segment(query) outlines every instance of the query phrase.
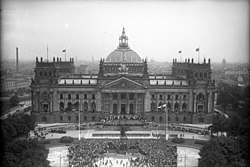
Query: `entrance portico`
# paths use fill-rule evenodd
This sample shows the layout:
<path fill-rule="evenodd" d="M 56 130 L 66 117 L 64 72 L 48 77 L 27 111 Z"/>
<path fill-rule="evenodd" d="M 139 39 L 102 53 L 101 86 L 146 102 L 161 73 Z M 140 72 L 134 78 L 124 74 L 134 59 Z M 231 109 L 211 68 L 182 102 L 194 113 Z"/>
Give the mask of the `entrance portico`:
<path fill-rule="evenodd" d="M 144 111 L 144 102 L 145 92 L 136 90 L 138 91 L 133 90 L 129 91 L 130 90 L 125 91 L 119 90 L 103 90 L 102 93 L 102 107 L 104 112 L 107 112 L 114 115 L 135 115 Z"/>

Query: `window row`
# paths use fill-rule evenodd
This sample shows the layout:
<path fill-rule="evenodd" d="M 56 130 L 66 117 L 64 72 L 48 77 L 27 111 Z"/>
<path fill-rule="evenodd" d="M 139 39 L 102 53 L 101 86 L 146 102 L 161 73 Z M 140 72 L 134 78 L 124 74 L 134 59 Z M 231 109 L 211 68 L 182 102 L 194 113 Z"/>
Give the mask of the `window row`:
<path fill-rule="evenodd" d="M 180 103 L 176 102 L 173 104 L 169 102 L 166 104 L 167 109 L 170 109 L 168 110 L 172 109 L 172 106 L 174 110 L 179 110 L 180 108 Z M 151 110 L 157 110 L 155 109 L 164 110 L 165 107 L 163 103 L 160 102 L 158 106 L 157 107 L 156 103 L 152 102 L 151 105 Z M 185 103 L 182 103 L 181 107 L 184 112 L 187 108 L 187 103 L 183 102 Z"/>
<path fill-rule="evenodd" d="M 171 120 L 171 118 L 172 117 L 168 116 L 168 121 L 172 121 L 178 122 L 181 117 L 176 116 L 175 118 L 174 116 L 174 120 Z M 183 116 L 182 119 L 183 122 L 186 122 L 187 121 L 187 117 L 185 116 Z M 153 115 L 151 118 L 151 122 L 155 122 L 156 120 L 156 119 Z M 158 118 L 159 122 L 163 122 L 163 117 L 161 116 L 159 117 Z M 203 119 L 202 117 L 197 120 L 202 123 L 204 122 L 204 117 Z"/>
<path fill-rule="evenodd" d="M 54 70 L 53 74 L 52 71 L 40 71 L 39 74 L 40 77 L 45 77 L 49 76 L 50 77 L 54 76 L 55 77 L 56 76 L 56 72 Z"/>
<path fill-rule="evenodd" d="M 164 100 L 164 96 L 167 100 L 171 100 L 171 97 L 176 100 L 181 99 L 182 96 L 182 99 L 185 99 L 183 100 L 187 99 L 187 95 L 181 95 L 183 96 L 179 95 L 174 95 L 170 96 L 172 95 L 167 95 L 166 97 L 163 95 L 158 95 L 158 99 L 163 100 Z M 157 95 L 152 94 L 151 97 L 152 100 L 155 100 L 157 97 Z"/>
<path fill-rule="evenodd" d="M 195 78 L 201 79 L 205 79 L 203 78 L 207 79 L 208 77 L 208 76 L 207 72 L 195 72 Z"/>
<path fill-rule="evenodd" d="M 94 121 L 92 122 L 96 121 L 100 121 L 100 118 L 95 116 L 92 116 L 89 120 L 87 116 L 84 116 L 83 119 L 83 121 L 87 122 L 88 121 Z M 70 115 L 66 117 L 66 120 L 62 115 L 59 117 L 59 121 L 73 121 L 73 117 L 72 119 L 73 116 L 70 116 Z M 42 116 L 42 121 L 45 122 L 49 121 L 48 120 L 48 119 L 45 115 L 43 118 Z M 79 115 L 75 116 L 75 120 L 76 122 L 79 121 L 79 116 L 77 116 Z"/>
<path fill-rule="evenodd" d="M 79 102 L 77 102 L 73 104 L 70 102 L 69 102 L 66 104 L 65 105 L 62 101 L 61 103 L 60 101 L 59 106 L 60 111 L 70 111 L 77 110 L 81 109 L 79 108 L 80 106 Z M 90 110 L 91 111 L 95 111 L 96 109 L 96 103 L 94 102 L 89 103 L 85 101 L 83 104 L 83 111 L 89 111 L 89 108 Z M 90 108 L 89 107 L 90 105 Z"/>
<path fill-rule="evenodd" d="M 103 94 L 104 101 L 106 99 L 112 98 L 114 100 L 118 100 L 118 98 L 119 96 L 119 99 L 124 100 L 134 100 L 135 98 L 139 100 L 143 98 L 143 95 L 142 94 L 128 93 L 122 93 L 118 94 L 116 93 L 110 94 L 106 93 L 108 94 Z"/>
<path fill-rule="evenodd" d="M 60 99 L 65 99 L 63 98 L 72 99 L 73 95 L 71 94 L 66 94 L 68 95 L 64 94 L 60 94 Z M 80 99 L 80 95 L 78 94 L 76 94 L 74 95 L 75 99 Z M 91 99 L 94 99 L 92 100 L 96 99 L 96 95 L 95 94 L 91 94 Z M 83 99 L 88 99 L 88 94 L 83 94 Z"/>

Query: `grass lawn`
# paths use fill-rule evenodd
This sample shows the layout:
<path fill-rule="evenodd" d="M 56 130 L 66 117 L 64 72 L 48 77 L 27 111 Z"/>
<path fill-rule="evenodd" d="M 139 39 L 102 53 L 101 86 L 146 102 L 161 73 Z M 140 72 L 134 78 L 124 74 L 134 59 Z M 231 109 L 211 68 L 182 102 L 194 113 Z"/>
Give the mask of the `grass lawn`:
<path fill-rule="evenodd" d="M 70 144 L 66 143 L 60 143 L 60 139 L 46 139 L 46 141 L 49 140 L 50 142 L 49 144 L 45 144 L 45 145 L 47 148 L 58 147 L 63 146 L 76 145 L 80 143 L 81 142 L 77 139 L 79 138 L 74 138 L 74 141 L 71 143 Z M 169 145 L 187 146 L 198 148 L 199 148 L 199 149 L 203 147 L 203 145 L 201 144 L 197 144 L 195 143 L 196 139 L 185 139 L 185 142 L 183 143 L 177 144 L 172 142 L 172 138 L 169 138 L 169 141 L 167 141 Z M 89 140 L 91 140 L 90 138 Z M 145 140 L 147 140 L 146 138 Z"/>

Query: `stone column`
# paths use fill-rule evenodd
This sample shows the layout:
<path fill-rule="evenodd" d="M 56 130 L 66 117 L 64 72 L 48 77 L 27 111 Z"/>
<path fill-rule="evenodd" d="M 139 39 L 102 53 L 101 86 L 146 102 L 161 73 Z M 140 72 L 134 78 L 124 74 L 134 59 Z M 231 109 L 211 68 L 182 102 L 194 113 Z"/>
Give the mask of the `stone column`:
<path fill-rule="evenodd" d="M 134 113 L 137 114 L 137 93 L 135 93 L 134 98 Z"/>
<path fill-rule="evenodd" d="M 145 93 L 144 104 L 144 112 L 149 112 L 150 110 L 150 93 L 148 92 Z"/>
<path fill-rule="evenodd" d="M 118 108 L 117 109 L 119 115 L 121 112 L 121 94 L 119 93 L 117 93 L 117 106 Z"/>
<path fill-rule="evenodd" d="M 182 112 L 182 106 L 183 100 L 182 102 L 183 95 L 182 94 L 178 95 L 180 96 L 179 99 L 179 107 L 180 107 L 179 111 Z"/>
<path fill-rule="evenodd" d="M 171 94 L 172 102 L 172 111 L 176 112 L 175 111 L 174 104 L 174 100 L 175 96 L 174 98 L 175 94 L 173 93 Z"/>
<path fill-rule="evenodd" d="M 197 108 L 196 103 L 196 94 L 197 93 L 193 92 L 193 113 L 196 113 L 196 106 Z"/>
<path fill-rule="evenodd" d="M 193 95 L 192 91 L 189 91 L 188 104 L 187 103 L 188 107 L 187 105 L 187 110 L 193 112 Z"/>
<path fill-rule="evenodd" d="M 50 95 L 49 93 L 50 97 L 51 100 L 49 104 L 50 111 L 48 112 L 53 112 L 53 105 L 54 99 L 53 101 L 54 97 L 53 99 L 54 95 L 53 89 L 51 93 L 50 91 Z"/>
<path fill-rule="evenodd" d="M 126 93 L 126 104 L 125 111 L 126 109 L 125 113 L 128 114 L 129 114 L 129 103 L 130 105 L 129 100 L 129 95 L 130 94 Z"/>
<path fill-rule="evenodd" d="M 97 112 L 101 112 L 102 100 L 101 96 L 101 92 L 99 90 L 96 95 L 96 110 Z"/>
<path fill-rule="evenodd" d="M 31 107 L 33 112 L 34 108 L 34 99 L 33 95 L 34 91 L 32 89 L 31 91 Z"/>
<path fill-rule="evenodd" d="M 38 89 L 37 96 L 37 102 L 38 110 L 39 114 L 41 111 L 40 110 L 41 106 L 39 105 L 41 105 L 40 100 L 40 91 Z"/>

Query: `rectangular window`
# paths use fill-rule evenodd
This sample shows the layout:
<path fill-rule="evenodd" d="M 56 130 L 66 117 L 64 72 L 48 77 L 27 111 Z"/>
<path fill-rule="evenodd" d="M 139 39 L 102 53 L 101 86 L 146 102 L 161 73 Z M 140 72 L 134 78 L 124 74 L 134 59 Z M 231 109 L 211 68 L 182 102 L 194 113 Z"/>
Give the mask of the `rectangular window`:
<path fill-rule="evenodd" d="M 134 100 L 134 94 L 129 94 L 129 100 Z"/>
<path fill-rule="evenodd" d="M 95 99 L 95 94 L 92 94 L 92 99 Z"/>
<path fill-rule="evenodd" d="M 113 94 L 113 100 L 117 100 L 117 94 Z"/>
<path fill-rule="evenodd" d="M 84 99 L 87 99 L 87 94 L 84 94 Z"/>
<path fill-rule="evenodd" d="M 161 95 L 159 97 L 161 101 L 163 98 L 163 96 Z"/>
<path fill-rule="evenodd" d="M 183 99 L 186 99 L 186 95 L 183 95 Z"/>
<path fill-rule="evenodd" d="M 126 95 L 127 94 L 123 93 L 121 95 L 121 100 L 125 100 L 126 99 Z"/>
<path fill-rule="evenodd" d="M 76 99 L 79 99 L 79 94 L 76 94 Z"/>
<path fill-rule="evenodd" d="M 63 94 L 60 94 L 60 99 L 63 99 Z"/>
<path fill-rule="evenodd" d="M 154 101 L 155 97 L 154 95 L 153 95 L 151 95 L 151 99 L 153 99 Z"/>
<path fill-rule="evenodd" d="M 178 95 L 176 95 L 175 98 L 175 100 L 178 100 Z"/>
<path fill-rule="evenodd" d="M 168 94 L 167 99 L 170 100 L 170 95 L 169 96 Z"/>
<path fill-rule="evenodd" d="M 68 94 L 68 99 L 71 99 L 71 94 Z"/>
<path fill-rule="evenodd" d="M 183 120 L 184 121 L 186 121 L 186 117 L 184 115 Z"/>

